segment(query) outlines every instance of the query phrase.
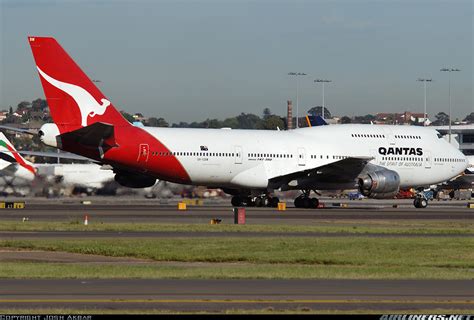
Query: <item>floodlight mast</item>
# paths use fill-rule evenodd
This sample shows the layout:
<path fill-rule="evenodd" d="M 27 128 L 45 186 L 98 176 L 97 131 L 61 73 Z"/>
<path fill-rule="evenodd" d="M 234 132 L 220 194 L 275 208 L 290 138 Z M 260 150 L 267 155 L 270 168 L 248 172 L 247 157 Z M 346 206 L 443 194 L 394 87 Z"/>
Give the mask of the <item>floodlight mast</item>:
<path fill-rule="evenodd" d="M 322 118 L 325 119 L 325 83 L 329 83 L 333 81 L 332 80 L 322 79 L 317 79 L 313 81 L 316 83 L 322 83 Z"/>
<path fill-rule="evenodd" d="M 299 126 L 299 118 L 298 120 L 299 114 L 298 95 L 298 77 L 301 76 L 305 76 L 308 74 L 301 72 L 289 72 L 288 75 L 290 76 L 294 76 L 296 79 L 296 128 L 300 127 Z"/>
<path fill-rule="evenodd" d="M 433 81 L 432 79 L 420 78 L 416 80 L 424 83 L 424 107 L 423 126 L 426 126 L 427 124 L 427 95 L 426 91 L 427 87 L 427 82 L 431 82 Z"/>
<path fill-rule="evenodd" d="M 461 71 L 460 69 L 456 68 L 443 68 L 439 70 L 442 72 L 448 72 L 449 76 L 448 82 L 448 86 L 449 104 L 449 141 L 451 144 L 451 121 L 452 113 L 451 94 L 451 72 L 457 72 Z"/>

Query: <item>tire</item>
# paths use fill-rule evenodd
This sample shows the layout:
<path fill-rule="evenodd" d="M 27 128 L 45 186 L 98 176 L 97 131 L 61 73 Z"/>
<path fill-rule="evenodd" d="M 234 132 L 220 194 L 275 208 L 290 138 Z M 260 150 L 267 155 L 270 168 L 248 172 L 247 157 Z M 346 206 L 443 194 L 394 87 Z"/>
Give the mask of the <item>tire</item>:
<path fill-rule="evenodd" d="M 314 209 L 318 208 L 319 202 L 320 201 L 316 198 L 311 198 L 310 201 L 310 207 Z"/>
<path fill-rule="evenodd" d="M 279 199 L 278 197 L 273 197 L 268 199 L 268 203 L 267 205 L 268 207 L 272 207 L 274 208 L 278 207 Z"/>
<path fill-rule="evenodd" d="M 303 207 L 306 208 L 311 208 L 311 200 L 309 198 L 305 197 L 304 199 L 303 197 Z"/>
<path fill-rule="evenodd" d="M 264 199 L 263 199 L 259 197 L 255 198 L 255 199 L 254 203 L 256 207 L 262 207 L 264 203 Z"/>
<path fill-rule="evenodd" d="M 244 201 L 244 204 L 242 205 L 249 207 L 254 207 L 255 205 L 255 203 L 251 197 L 246 197 Z"/>
<path fill-rule="evenodd" d="M 301 208 L 302 206 L 302 199 L 301 197 L 297 197 L 294 201 L 294 204 L 296 208 Z"/>
<path fill-rule="evenodd" d="M 415 198 L 414 200 L 414 204 L 415 208 L 420 208 L 420 198 Z"/>
<path fill-rule="evenodd" d="M 428 205 L 428 201 L 425 199 L 420 199 L 419 204 L 419 208 L 426 208 Z"/>
<path fill-rule="evenodd" d="M 232 207 L 233 206 L 235 207 L 242 206 L 242 198 L 238 196 L 233 196 L 231 200 Z"/>

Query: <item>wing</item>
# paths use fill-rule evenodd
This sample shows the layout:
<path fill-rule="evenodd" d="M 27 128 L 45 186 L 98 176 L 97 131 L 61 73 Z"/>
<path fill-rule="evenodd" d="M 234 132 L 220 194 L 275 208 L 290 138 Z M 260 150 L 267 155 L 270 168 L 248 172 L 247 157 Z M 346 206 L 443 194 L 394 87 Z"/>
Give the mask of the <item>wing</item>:
<path fill-rule="evenodd" d="M 361 156 L 359 157 L 350 157 L 319 167 L 306 169 L 270 179 L 269 184 L 273 189 L 282 188 L 282 190 L 311 188 L 328 189 L 345 187 L 354 185 L 356 179 L 364 169 L 368 163 L 370 161 L 374 159 L 373 157 Z"/>
<path fill-rule="evenodd" d="M 23 155 L 36 156 L 55 158 L 66 159 L 79 160 L 83 161 L 98 162 L 92 159 L 71 153 L 65 152 L 49 152 L 31 151 L 27 151 L 19 150 L 17 152 Z"/>

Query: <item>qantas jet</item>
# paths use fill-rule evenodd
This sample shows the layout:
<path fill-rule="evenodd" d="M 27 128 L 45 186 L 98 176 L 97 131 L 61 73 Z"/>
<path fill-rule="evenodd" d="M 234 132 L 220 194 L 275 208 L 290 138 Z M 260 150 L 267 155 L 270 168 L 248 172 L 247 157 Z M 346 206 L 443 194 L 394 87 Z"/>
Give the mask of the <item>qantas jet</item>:
<path fill-rule="evenodd" d="M 423 187 L 448 180 L 462 173 L 468 165 L 465 156 L 443 139 L 435 130 L 423 127 L 376 125 L 327 125 L 284 131 L 214 129 L 194 129 L 138 127 L 129 123 L 72 59 L 54 38 L 29 36 L 28 40 L 54 123 L 43 125 L 40 131 L 41 140 L 48 145 L 90 158 L 112 167 L 115 173 L 115 180 L 124 186 L 140 188 L 152 186 L 159 179 L 177 183 L 218 187 L 232 195 L 232 205 L 276 206 L 278 199 L 271 196 L 274 190 L 301 190 L 302 194 L 295 199 L 295 207 L 314 208 L 318 207 L 318 199 L 310 197 L 310 191 L 358 188 L 364 195 L 374 198 L 392 198 L 401 187 Z M 427 200 L 420 191 L 414 202 L 415 207 L 427 207 Z"/>

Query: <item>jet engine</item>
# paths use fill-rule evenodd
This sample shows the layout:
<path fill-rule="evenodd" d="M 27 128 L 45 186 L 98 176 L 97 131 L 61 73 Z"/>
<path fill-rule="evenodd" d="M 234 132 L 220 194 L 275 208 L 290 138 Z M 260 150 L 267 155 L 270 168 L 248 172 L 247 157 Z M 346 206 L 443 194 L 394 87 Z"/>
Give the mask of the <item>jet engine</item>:
<path fill-rule="evenodd" d="M 120 172 L 116 174 L 114 178 L 116 182 L 123 186 L 131 188 L 144 188 L 153 186 L 156 182 L 156 178 L 147 175 L 130 173 Z"/>
<path fill-rule="evenodd" d="M 371 198 L 383 199 L 384 198 L 392 198 L 398 193 L 400 184 L 400 177 L 398 173 L 392 170 L 382 168 L 375 171 L 369 171 L 360 176 L 358 181 L 359 189 L 362 194 Z"/>

